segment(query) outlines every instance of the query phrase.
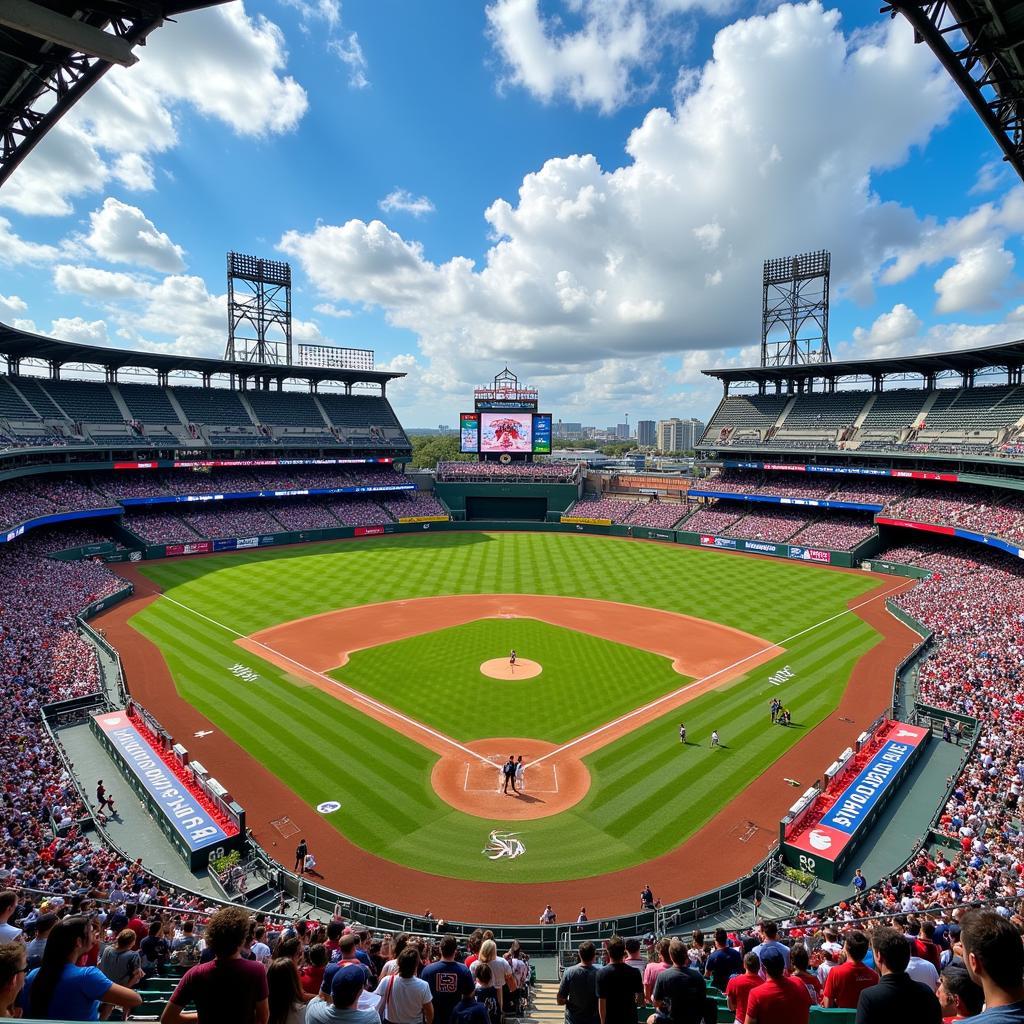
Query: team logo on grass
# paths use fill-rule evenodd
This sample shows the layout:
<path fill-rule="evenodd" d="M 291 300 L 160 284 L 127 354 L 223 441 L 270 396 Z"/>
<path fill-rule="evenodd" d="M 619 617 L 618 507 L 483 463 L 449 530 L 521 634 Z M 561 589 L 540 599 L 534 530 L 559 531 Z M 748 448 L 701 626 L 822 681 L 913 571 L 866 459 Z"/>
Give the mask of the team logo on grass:
<path fill-rule="evenodd" d="M 322 814 L 330 814 L 340 810 L 341 804 L 337 801 L 326 801 L 317 805 L 316 810 Z"/>
<path fill-rule="evenodd" d="M 515 859 L 525 853 L 525 844 L 517 837 L 521 834 L 500 830 L 491 830 L 487 844 L 482 853 L 490 859 L 495 860 L 505 858 Z"/>

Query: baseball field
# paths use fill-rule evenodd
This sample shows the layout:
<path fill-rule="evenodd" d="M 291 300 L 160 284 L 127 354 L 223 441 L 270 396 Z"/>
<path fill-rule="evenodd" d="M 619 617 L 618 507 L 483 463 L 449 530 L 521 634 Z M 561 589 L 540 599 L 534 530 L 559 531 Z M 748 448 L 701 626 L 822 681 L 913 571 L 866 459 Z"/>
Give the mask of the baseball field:
<path fill-rule="evenodd" d="M 882 639 L 873 625 L 894 580 L 766 558 L 752 558 L 674 545 L 541 533 L 453 533 L 386 537 L 146 564 L 139 570 L 160 592 L 130 609 L 129 629 L 157 646 L 124 653 L 131 690 L 245 803 L 258 838 L 288 862 L 293 832 L 280 830 L 282 800 L 269 782 L 254 796 L 251 779 L 271 775 L 293 794 L 289 823 L 304 833 L 330 826 L 344 851 L 351 843 L 383 864 L 402 865 L 431 876 L 490 883 L 548 883 L 603 875 L 667 856 L 737 798 L 837 708 L 861 658 Z M 542 669 L 533 679 L 492 679 L 480 672 L 484 661 L 507 658 L 510 648 Z M 496 793 L 500 764 L 508 754 L 526 753 L 525 793 L 519 798 Z M 523 846 L 519 856 L 492 859 L 485 852 L 491 830 L 513 832 Z M 792 711 L 791 727 L 772 726 L 767 704 L 776 696 Z M 160 655 L 167 664 L 176 694 L 156 670 Z M 799 781 L 808 783 L 825 765 L 807 764 Z M 344 890 L 347 876 L 327 871 L 327 881 Z M 341 807 L 321 816 L 314 808 L 330 800 Z M 784 801 L 795 798 L 782 777 L 776 781 Z M 678 726 L 685 720 L 688 743 L 679 743 Z M 866 721 L 881 708 L 864 707 Z"/>

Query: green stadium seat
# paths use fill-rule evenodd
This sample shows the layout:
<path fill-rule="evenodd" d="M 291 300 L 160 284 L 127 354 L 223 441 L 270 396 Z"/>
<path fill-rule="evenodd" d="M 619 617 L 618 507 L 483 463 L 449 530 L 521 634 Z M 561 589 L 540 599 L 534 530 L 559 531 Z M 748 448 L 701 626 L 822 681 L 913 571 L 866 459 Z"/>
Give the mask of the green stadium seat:
<path fill-rule="evenodd" d="M 854 1024 L 856 1017 L 856 1009 L 827 1009 L 820 1007 L 812 1007 L 810 1013 L 809 1024 Z"/>
<path fill-rule="evenodd" d="M 725 1005 L 719 1005 L 717 1015 L 717 1024 L 733 1024 L 735 1017 L 734 1013 Z"/>

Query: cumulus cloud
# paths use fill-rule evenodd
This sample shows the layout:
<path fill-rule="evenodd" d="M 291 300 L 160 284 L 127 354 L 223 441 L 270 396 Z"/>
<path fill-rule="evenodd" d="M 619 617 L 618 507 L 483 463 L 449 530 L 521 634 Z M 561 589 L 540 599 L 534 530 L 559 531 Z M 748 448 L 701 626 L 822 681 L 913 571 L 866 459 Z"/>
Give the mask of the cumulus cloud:
<path fill-rule="evenodd" d="M 327 46 L 328 51 L 338 58 L 346 67 L 348 71 L 348 83 L 352 88 L 361 90 L 367 88 L 370 83 L 368 77 L 368 64 L 356 32 L 349 32 L 342 37 L 329 40 Z"/>
<path fill-rule="evenodd" d="M 56 246 L 31 242 L 24 239 L 14 230 L 10 221 L 0 216 L 0 266 L 14 266 L 19 264 L 38 265 L 52 262 L 60 256 L 60 249 Z"/>
<path fill-rule="evenodd" d="M 0 293 L 0 314 L 5 315 L 9 315 L 26 311 L 28 307 L 26 302 L 20 297 L 16 295 L 5 296 Z"/>
<path fill-rule="evenodd" d="M 110 262 L 135 264 L 164 272 L 174 272 L 184 269 L 183 248 L 172 241 L 167 234 L 158 230 L 139 208 L 108 196 L 101 208 L 90 213 L 91 229 L 84 242 L 100 257 Z"/>
<path fill-rule="evenodd" d="M 78 316 L 70 318 L 59 318 L 53 321 L 50 330 L 46 333 L 55 338 L 67 341 L 95 345 L 110 345 L 106 322 L 102 319 L 87 321 Z"/>
<path fill-rule="evenodd" d="M 23 213 L 57 215 L 71 213 L 74 198 L 98 190 L 114 177 L 128 188 L 145 190 L 153 187 L 152 157 L 178 144 L 176 117 L 182 105 L 223 123 L 238 135 L 257 137 L 294 130 L 307 108 L 307 97 L 302 87 L 284 71 L 288 55 L 280 28 L 261 15 L 249 16 L 240 2 L 191 12 L 153 32 L 134 67 L 111 69 L 29 155 L 0 192 L 0 202 Z"/>
<path fill-rule="evenodd" d="M 1014 264 L 1014 256 L 996 242 L 962 251 L 956 262 L 940 276 L 933 286 L 938 296 L 936 308 L 939 313 L 947 313 L 998 306 L 1005 286 L 1010 277 Z"/>
<path fill-rule="evenodd" d="M 340 308 L 330 303 L 320 303 L 314 306 L 314 311 L 323 315 L 338 318 L 350 318 L 353 314 L 351 309 Z"/>
<path fill-rule="evenodd" d="M 415 217 L 419 217 L 435 211 L 435 207 L 432 201 L 425 195 L 417 197 L 406 189 L 396 188 L 377 203 L 379 207 L 383 212 L 406 212 Z"/>
<path fill-rule="evenodd" d="M 854 346 L 850 350 L 836 354 L 842 358 L 885 358 L 901 354 L 906 350 L 906 346 L 916 341 L 922 328 L 923 323 L 913 310 L 903 303 L 898 303 L 890 311 L 879 315 L 869 328 L 856 328 L 853 333 Z"/>
<path fill-rule="evenodd" d="M 61 264 L 54 268 L 54 283 L 58 291 L 64 294 L 75 294 L 92 299 L 107 300 L 137 298 L 145 294 L 148 287 L 147 283 L 129 274 L 108 271 L 100 268 L 67 264 Z"/>
<path fill-rule="evenodd" d="M 299 264 L 325 300 L 382 308 L 390 323 L 417 333 L 424 364 L 462 394 L 507 358 L 535 381 L 547 377 L 560 400 L 589 388 L 606 363 L 739 346 L 759 332 L 761 259 L 822 246 L 833 252 L 833 283 L 848 291 L 869 290 L 890 253 L 921 244 L 924 227 L 911 209 L 880 199 L 870 184 L 876 170 L 897 166 L 945 120 L 955 101 L 955 89 L 899 20 L 855 41 L 842 35 L 838 13 L 812 3 L 737 22 L 717 33 L 711 58 L 677 109 L 652 109 L 627 139 L 625 165 L 609 172 L 589 153 L 553 158 L 525 177 L 514 199 L 497 198 L 484 213 L 493 238 L 480 264 L 460 255 L 441 263 L 428 260 L 421 245 L 378 220 L 325 224 L 284 233 L 278 247 Z"/>
<path fill-rule="evenodd" d="M 522 86 L 544 102 L 566 94 L 577 106 L 594 105 L 607 114 L 634 97 L 641 90 L 634 73 L 651 66 L 660 49 L 652 30 L 647 5 L 628 0 L 583 0 L 573 6 L 582 14 L 582 25 L 575 31 L 565 29 L 558 19 L 544 19 L 537 0 L 497 0 L 486 9 L 491 38 L 506 67 L 506 80 Z"/>

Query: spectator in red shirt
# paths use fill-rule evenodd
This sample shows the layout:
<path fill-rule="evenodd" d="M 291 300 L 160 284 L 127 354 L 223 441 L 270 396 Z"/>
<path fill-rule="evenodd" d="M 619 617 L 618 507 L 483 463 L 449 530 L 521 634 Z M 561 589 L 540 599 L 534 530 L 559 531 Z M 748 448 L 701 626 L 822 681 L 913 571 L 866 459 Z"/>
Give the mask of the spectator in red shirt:
<path fill-rule="evenodd" d="M 132 949 L 138 950 L 142 940 L 148 936 L 149 932 L 148 926 L 144 923 L 138 915 L 138 907 L 134 904 L 126 906 L 126 913 L 128 914 L 129 920 L 125 927 L 129 928 L 136 933 L 136 942 Z"/>
<path fill-rule="evenodd" d="M 301 968 L 300 973 L 301 986 L 304 992 L 314 996 L 320 992 L 324 974 L 329 958 L 329 954 L 326 945 L 317 943 L 311 946 L 308 951 L 309 965 Z"/>
<path fill-rule="evenodd" d="M 215 953 L 215 960 L 189 968 L 179 983 L 161 1017 L 161 1024 L 176 1024 L 180 1021 L 194 1019 L 200 1024 L 267 1024 L 269 1013 L 267 976 L 265 968 L 256 961 L 242 960 L 240 950 L 247 936 L 250 924 L 250 914 L 238 907 L 223 907 L 214 914 L 207 925 L 205 935 L 207 946 Z M 194 1001 L 197 1012 L 195 1018 L 183 1015 L 183 1008 Z"/>
<path fill-rule="evenodd" d="M 768 977 L 766 981 L 751 992 L 747 1002 L 745 1024 L 808 1024 L 811 999 L 804 982 L 785 976 L 786 965 L 782 954 L 772 948 L 760 954 L 761 965 Z"/>
<path fill-rule="evenodd" d="M 744 1024 L 749 997 L 752 991 L 764 984 L 764 980 L 760 977 L 760 960 L 757 953 L 749 952 L 743 958 L 745 972 L 730 978 L 726 986 L 725 992 L 729 1009 L 733 1011 L 737 1024 Z"/>
<path fill-rule="evenodd" d="M 844 948 L 846 960 L 830 970 L 826 979 L 822 996 L 822 1007 L 856 1009 L 860 992 L 878 983 L 879 978 L 877 973 L 863 963 L 869 945 L 867 937 L 863 931 L 853 930 L 846 937 Z"/>
<path fill-rule="evenodd" d="M 797 943 L 791 949 L 792 978 L 801 982 L 805 985 L 811 998 L 811 1005 L 820 1005 L 821 1001 L 822 984 L 817 975 L 809 970 L 809 955 L 806 947 L 801 943 Z"/>

